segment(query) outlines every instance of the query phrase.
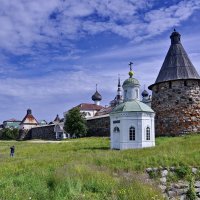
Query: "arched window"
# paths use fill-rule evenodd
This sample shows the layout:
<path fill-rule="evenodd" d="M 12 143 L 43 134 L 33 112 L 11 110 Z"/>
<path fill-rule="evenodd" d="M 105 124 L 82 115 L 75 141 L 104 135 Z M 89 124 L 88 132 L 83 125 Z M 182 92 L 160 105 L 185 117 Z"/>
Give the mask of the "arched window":
<path fill-rule="evenodd" d="M 134 141 L 135 139 L 135 128 L 134 127 L 130 127 L 129 132 L 129 140 Z"/>
<path fill-rule="evenodd" d="M 146 129 L 146 140 L 150 140 L 150 128 L 148 126 Z"/>
<path fill-rule="evenodd" d="M 116 126 L 116 128 L 115 126 L 113 132 L 118 133 L 116 132 L 120 132 L 120 131 L 119 127 Z"/>

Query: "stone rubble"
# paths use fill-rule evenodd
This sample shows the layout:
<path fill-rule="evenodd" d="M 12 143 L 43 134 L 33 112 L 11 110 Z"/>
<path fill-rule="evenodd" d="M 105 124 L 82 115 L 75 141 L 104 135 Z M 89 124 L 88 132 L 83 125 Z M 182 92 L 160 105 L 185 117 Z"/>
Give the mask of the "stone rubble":
<path fill-rule="evenodd" d="M 175 183 L 168 182 L 167 180 L 169 175 L 173 175 L 175 173 L 176 169 L 175 167 L 170 167 L 168 168 L 164 167 L 161 167 L 157 168 L 148 168 L 147 167 L 146 172 L 151 178 L 151 173 L 157 173 L 158 177 L 159 177 L 158 182 L 159 180 L 159 184 L 158 186 L 162 193 L 163 193 L 163 197 L 167 200 L 188 200 L 186 196 L 186 194 L 189 188 L 189 182 L 188 182 L 184 180 L 180 180 Z M 197 200 L 200 200 L 200 180 L 194 182 L 195 191 L 197 196 Z M 196 168 L 192 167 L 194 168 L 191 168 L 191 171 L 194 176 L 198 173 L 200 173 L 200 169 Z"/>

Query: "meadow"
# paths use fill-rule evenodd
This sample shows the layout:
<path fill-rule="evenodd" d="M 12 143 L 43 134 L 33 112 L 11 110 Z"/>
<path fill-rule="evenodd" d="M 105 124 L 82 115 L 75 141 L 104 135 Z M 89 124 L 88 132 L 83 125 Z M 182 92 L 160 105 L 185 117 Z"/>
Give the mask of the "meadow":
<path fill-rule="evenodd" d="M 118 151 L 109 149 L 109 138 L 89 138 L 73 139 L 59 143 L 31 143 L 27 141 L 0 141 L 0 200 L 24 200 L 28 199 L 41 200 L 80 200 L 84 199 L 93 200 L 125 200 L 129 199 L 138 200 L 162 199 L 162 195 L 156 185 L 146 182 L 146 178 L 145 169 L 149 167 L 156 167 L 163 166 L 167 167 L 176 166 L 192 166 L 196 167 L 200 166 L 200 135 L 194 135 L 192 136 L 156 138 L 156 147 L 143 149 Z M 9 158 L 9 147 L 14 144 L 16 148 L 15 157 Z"/>

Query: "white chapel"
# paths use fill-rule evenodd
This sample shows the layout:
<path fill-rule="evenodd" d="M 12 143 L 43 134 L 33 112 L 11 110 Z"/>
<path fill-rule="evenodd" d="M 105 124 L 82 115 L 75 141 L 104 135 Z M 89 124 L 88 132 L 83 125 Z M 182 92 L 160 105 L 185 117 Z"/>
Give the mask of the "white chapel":
<path fill-rule="evenodd" d="M 130 67 L 129 78 L 125 80 L 122 86 L 123 88 L 124 101 L 116 106 L 110 114 L 111 149 L 121 149 L 119 150 L 127 149 L 131 149 L 149 147 L 155 146 L 155 137 L 154 118 L 155 114 L 153 110 L 146 104 L 140 101 L 140 85 L 137 79 L 133 78 L 132 63 L 130 63 Z"/>

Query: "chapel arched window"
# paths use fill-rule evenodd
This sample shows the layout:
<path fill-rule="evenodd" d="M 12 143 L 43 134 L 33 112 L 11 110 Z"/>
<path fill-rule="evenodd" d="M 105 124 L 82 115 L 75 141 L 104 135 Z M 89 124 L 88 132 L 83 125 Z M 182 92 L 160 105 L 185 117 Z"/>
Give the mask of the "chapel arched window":
<path fill-rule="evenodd" d="M 117 126 L 113 128 L 115 129 L 112 131 L 116 133 L 120 132 L 119 126 L 118 128 Z"/>
<path fill-rule="evenodd" d="M 129 140 L 134 141 L 135 139 L 135 128 L 134 127 L 130 127 L 129 132 Z"/>
<path fill-rule="evenodd" d="M 150 140 L 150 128 L 148 126 L 146 129 L 146 140 Z"/>

